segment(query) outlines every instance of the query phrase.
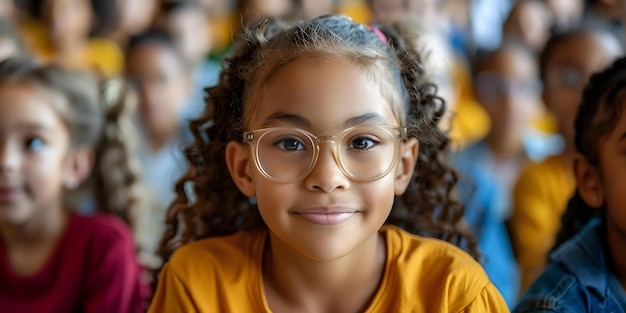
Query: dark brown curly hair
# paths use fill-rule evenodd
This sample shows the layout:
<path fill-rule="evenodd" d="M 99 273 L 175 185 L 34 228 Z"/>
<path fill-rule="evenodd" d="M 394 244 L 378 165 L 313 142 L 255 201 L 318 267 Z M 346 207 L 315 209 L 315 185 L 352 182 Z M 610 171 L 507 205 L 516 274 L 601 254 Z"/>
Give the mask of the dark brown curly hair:
<path fill-rule="evenodd" d="M 166 261 L 177 247 L 201 238 L 231 234 L 241 230 L 266 227 L 253 201 L 242 194 L 230 178 L 225 159 L 225 146 L 231 140 L 242 141 L 242 135 L 251 105 L 264 82 L 276 69 L 304 54 L 337 56 L 374 70 L 384 95 L 391 100 L 396 114 L 408 129 L 408 135 L 417 138 L 420 144 L 418 160 L 411 183 L 404 195 L 397 197 L 387 223 L 397 225 L 413 233 L 443 239 L 464 247 L 477 257 L 475 240 L 462 221 L 464 207 L 451 196 L 458 177 L 443 159 L 449 143 L 448 136 L 437 127 L 446 109 L 445 101 L 437 95 L 437 87 L 426 80 L 421 57 L 414 47 L 416 40 L 404 37 L 393 25 L 377 25 L 386 37 L 385 43 L 371 28 L 341 16 L 326 16 L 307 21 L 263 21 L 244 33 L 243 39 L 231 57 L 225 60 L 219 84 L 208 89 L 207 106 L 202 117 L 189 123 L 195 141 L 184 149 L 190 168 L 176 185 L 177 197 L 167 213 L 167 229 L 164 235 L 159 253 Z"/>

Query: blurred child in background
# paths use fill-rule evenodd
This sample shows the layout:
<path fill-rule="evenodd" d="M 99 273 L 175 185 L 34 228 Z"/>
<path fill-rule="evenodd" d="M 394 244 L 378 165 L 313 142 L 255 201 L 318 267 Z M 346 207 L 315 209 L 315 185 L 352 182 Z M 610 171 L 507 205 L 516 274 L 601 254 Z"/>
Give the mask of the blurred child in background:
<path fill-rule="evenodd" d="M 515 309 L 515 313 L 549 312 L 626 312 L 626 217 L 626 169 L 624 152 L 626 148 L 626 113 L 626 59 L 622 58 L 601 73 L 593 75 L 584 91 L 574 124 L 575 134 L 573 139 L 576 152 L 572 158 L 577 191 L 569 203 L 567 210 L 562 219 L 563 224 L 559 236 L 556 250 L 550 255 L 550 264 L 533 284 Z M 558 56 L 555 50 L 553 57 Z"/>
<path fill-rule="evenodd" d="M 336 13 L 338 9 L 340 3 L 346 1 L 336 0 L 295 0 L 296 6 L 298 11 L 302 13 L 304 18 L 310 19 L 321 16 Z"/>
<path fill-rule="evenodd" d="M 183 118 L 195 118 L 199 116 L 204 108 L 205 88 L 212 86 L 217 83 L 220 70 L 219 63 L 212 61 L 208 58 L 211 51 L 211 31 L 208 16 L 201 6 L 192 0 L 179 0 L 175 1 L 169 1 L 162 5 L 160 14 L 157 23 L 171 38 L 188 63 L 187 67 L 192 70 L 192 91 L 193 95 L 183 113 Z"/>
<path fill-rule="evenodd" d="M 550 29 L 554 23 L 554 17 L 550 8 L 544 0 L 520 0 L 515 3 L 503 25 L 503 37 L 506 39 L 513 39 L 522 42 L 537 54 L 542 49 L 550 35 Z"/>
<path fill-rule="evenodd" d="M 117 43 L 122 49 L 126 48 L 131 37 L 142 33 L 148 30 L 152 24 L 158 9 L 159 0 L 99 0 L 109 2 L 116 7 L 115 11 L 116 19 L 115 26 L 107 37 Z"/>
<path fill-rule="evenodd" d="M 238 10 L 241 15 L 241 23 L 244 27 L 256 24 L 256 23 L 264 18 L 269 18 L 288 17 L 295 13 L 297 8 L 295 2 L 291 0 L 240 0 L 238 4 Z"/>
<path fill-rule="evenodd" d="M 147 212 L 140 217 L 145 228 L 141 232 L 142 244 L 154 253 L 164 226 L 165 210 L 175 197 L 174 184 L 186 169 L 181 146 L 186 140 L 181 113 L 191 96 L 191 75 L 185 58 L 166 34 L 156 31 L 151 31 L 132 38 L 127 51 L 127 61 L 126 76 L 137 88 L 139 99 L 138 120 L 141 131 L 141 139 L 138 145 L 138 150 L 144 182 L 153 201 L 152 212 Z"/>
<path fill-rule="evenodd" d="M 116 213 L 132 225 L 135 207 L 133 191 L 136 180 L 121 156 L 125 146 L 109 135 L 117 132 L 120 115 L 128 110 L 108 111 L 109 105 L 101 100 L 96 80 L 90 75 L 66 71 L 56 67 L 42 67 L 25 60 L 9 59 L 0 63 L 0 239 L 0 307 L 7 312 L 140 312 L 142 297 L 140 270 L 135 258 L 135 247 L 131 231 L 124 221 L 107 213 Z M 76 196 L 82 192 L 94 197 L 98 211 L 109 212 L 86 216 L 74 214 Z"/>
<path fill-rule="evenodd" d="M 540 106 L 540 88 L 536 60 L 532 52 L 517 42 L 505 41 L 501 47 L 485 56 L 477 65 L 474 80 L 476 97 L 489 116 L 491 127 L 485 138 L 465 148 L 452 157 L 453 162 L 461 174 L 464 182 L 463 199 L 468 206 L 466 217 L 479 236 L 479 244 L 486 259 L 486 268 L 491 278 L 506 298 L 509 305 L 513 305 L 517 296 L 517 272 L 510 241 L 504 225 L 510 215 L 512 202 L 511 197 L 512 186 L 521 171 L 532 160 L 540 160 L 550 153 L 554 153 L 547 144 L 547 140 L 532 127 L 531 120 Z M 470 196 L 473 191 L 478 195 Z"/>
<path fill-rule="evenodd" d="M 574 136 L 574 119 L 580 101 L 583 88 L 592 73 L 601 70 L 623 53 L 617 38 L 607 28 L 584 26 L 553 35 L 549 40 L 540 58 L 540 71 L 543 84 L 543 99 L 546 106 L 557 120 L 558 130 L 564 141 L 564 148 L 561 153 L 529 166 L 520 176 L 514 187 L 513 198 L 514 207 L 510 222 L 511 237 L 521 273 L 521 293 L 525 290 L 545 268 L 549 251 L 560 225 L 560 218 L 575 187 L 575 182 L 571 172 L 571 162 L 575 153 Z"/>
<path fill-rule="evenodd" d="M 33 21 L 23 24 L 22 34 L 26 44 L 34 56 L 46 63 L 50 63 L 73 69 L 92 70 L 101 75 L 108 76 L 113 76 L 121 74 L 124 62 L 123 53 L 115 43 L 107 39 L 92 37 L 91 34 L 97 22 L 96 15 L 90 0 L 40 0 L 34 3 L 34 9 L 41 22 Z"/>

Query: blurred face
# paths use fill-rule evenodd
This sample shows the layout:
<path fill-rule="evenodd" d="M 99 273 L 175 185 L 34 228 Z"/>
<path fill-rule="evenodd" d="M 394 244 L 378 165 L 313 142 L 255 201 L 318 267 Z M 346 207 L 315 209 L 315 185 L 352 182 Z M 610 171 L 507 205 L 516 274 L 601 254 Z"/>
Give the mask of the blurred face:
<path fill-rule="evenodd" d="M 14 13 L 14 1 L 12 0 L 0 0 L 0 18 L 12 18 L 12 17 Z"/>
<path fill-rule="evenodd" d="M 540 51 L 549 37 L 551 24 L 552 15 L 548 8 L 545 4 L 535 1 L 524 1 L 512 10 L 504 25 L 504 36 L 517 38 L 523 41 L 535 51 Z"/>
<path fill-rule="evenodd" d="M 138 34 L 148 29 L 154 17 L 157 7 L 157 0 L 112 0 L 117 1 L 119 10 L 120 26 L 128 35 Z"/>
<path fill-rule="evenodd" d="M 289 15 L 293 9 L 292 0 L 247 0 L 242 13 L 244 19 L 245 25 L 254 24 L 262 18 L 281 17 Z"/>
<path fill-rule="evenodd" d="M 579 35 L 570 37 L 555 48 L 546 65 L 543 98 L 546 105 L 556 118 L 560 132 L 566 141 L 567 146 L 573 148 L 574 132 L 574 121 L 584 88 L 592 74 L 605 68 L 617 57 L 621 54 L 621 49 L 617 40 L 611 36 L 586 33 L 582 33 Z"/>
<path fill-rule="evenodd" d="M 91 5 L 88 0 L 44 0 L 42 13 L 47 24 L 51 39 L 53 44 L 61 46 L 65 43 L 72 43 L 78 41 L 82 41 L 86 40 L 92 26 L 92 14 Z"/>
<path fill-rule="evenodd" d="M 371 5 L 375 20 L 380 22 L 383 21 L 389 21 L 398 18 L 398 17 L 407 15 L 417 17 L 427 25 L 433 22 L 439 14 L 438 1 L 436 0 L 373 0 Z"/>
<path fill-rule="evenodd" d="M 313 18 L 324 15 L 331 14 L 335 12 L 336 0 L 301 0 L 302 9 L 308 18 Z"/>
<path fill-rule="evenodd" d="M 270 231 L 270 237 L 273 253 L 296 254 L 315 261 L 328 261 L 340 259 L 356 251 L 369 251 L 376 246 L 377 232 L 389 214 L 396 194 L 401 194 L 406 186 L 398 187 L 398 169 L 405 163 L 397 162 L 386 175 L 372 181 L 359 182 L 349 178 L 341 170 L 333 153 L 332 143 L 322 140 L 319 144 L 319 156 L 315 165 L 305 177 L 297 181 L 278 183 L 263 176 L 251 158 L 252 146 L 244 144 L 242 153 L 249 158 L 246 168 L 253 181 L 252 189 L 244 193 L 256 196 L 259 210 Z M 337 135 L 350 126 L 399 126 L 389 103 L 380 93 L 380 86 L 359 67 L 343 59 L 324 57 L 323 59 L 304 56 L 280 68 L 265 85 L 256 99 L 246 130 L 256 130 L 269 127 L 285 127 L 300 128 L 316 136 Z M 386 148 L 383 138 L 360 134 L 346 137 L 341 141 L 355 157 L 368 158 L 363 153 L 374 153 Z M 304 139 L 283 136 L 271 141 L 269 149 L 280 149 L 280 154 L 291 153 L 293 160 L 305 155 L 310 151 Z M 405 151 L 412 141 L 416 150 L 417 140 L 412 139 L 399 143 L 400 151 Z M 414 164 L 409 167 L 412 174 Z"/>
<path fill-rule="evenodd" d="M 560 27 L 564 27 L 571 26 L 581 19 L 584 11 L 584 2 L 581 0 L 548 0 L 547 3 L 549 6 L 555 17 L 556 22 Z"/>
<path fill-rule="evenodd" d="M 535 61 L 533 57 L 529 54 L 511 47 L 502 49 L 494 53 L 479 69 L 474 82 L 477 99 L 482 104 L 490 118 L 492 125 L 491 132 L 507 136 L 519 136 L 525 130 L 530 127 L 530 120 L 536 114 L 539 107 L 540 100 L 539 96 L 540 90 Z"/>
<path fill-rule="evenodd" d="M 54 97 L 48 94 L 24 84 L 0 85 L 0 223 L 22 224 L 38 216 L 44 215 L 53 208 L 60 209 L 62 198 L 63 178 L 67 170 L 67 158 L 70 140 L 68 130 L 50 104 L 45 102 Z"/>
<path fill-rule="evenodd" d="M 189 8 L 172 14 L 166 21 L 167 32 L 171 34 L 179 48 L 188 60 L 195 64 L 202 61 L 206 57 L 210 51 L 210 34 L 207 19 L 204 12 L 200 11 L 191 11 Z"/>
<path fill-rule="evenodd" d="M 144 125 L 150 133 L 161 134 L 177 131 L 180 110 L 189 96 L 189 77 L 180 60 L 170 48 L 160 43 L 144 43 L 134 48 L 127 57 L 127 66 L 126 75 L 138 88 L 140 101 L 139 112 Z"/>

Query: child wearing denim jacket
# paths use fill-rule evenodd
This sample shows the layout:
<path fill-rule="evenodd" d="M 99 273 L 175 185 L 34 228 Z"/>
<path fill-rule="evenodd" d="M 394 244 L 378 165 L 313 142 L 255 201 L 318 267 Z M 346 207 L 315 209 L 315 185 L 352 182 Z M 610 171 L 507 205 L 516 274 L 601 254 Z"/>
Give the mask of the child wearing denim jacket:
<path fill-rule="evenodd" d="M 626 58 L 621 58 L 606 70 L 593 76 L 585 89 L 575 122 L 575 144 L 577 152 L 573 164 L 574 173 L 577 183 L 577 192 L 568 204 L 568 208 L 562 219 L 563 225 L 556 242 L 561 242 L 551 255 L 548 267 L 523 297 L 514 312 L 626 312 L 626 295 L 624 288 L 626 281 L 626 230 L 626 221 L 624 217 L 626 201 L 626 168 L 624 162 L 626 147 L 626 116 L 622 113 L 626 105 Z"/>

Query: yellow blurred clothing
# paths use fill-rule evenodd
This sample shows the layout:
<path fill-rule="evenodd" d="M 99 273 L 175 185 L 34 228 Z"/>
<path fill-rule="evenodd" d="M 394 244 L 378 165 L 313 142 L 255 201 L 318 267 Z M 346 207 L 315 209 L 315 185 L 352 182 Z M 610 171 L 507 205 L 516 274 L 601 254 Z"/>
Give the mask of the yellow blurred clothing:
<path fill-rule="evenodd" d="M 509 312 L 506 303 L 487 277 L 481 266 L 465 252 L 449 243 L 434 239 L 415 236 L 394 226 L 385 226 L 380 231 L 386 241 L 386 262 L 383 281 L 366 312 Z M 262 272 L 262 262 L 264 246 L 269 237 L 267 231 L 257 231 L 240 232 L 230 236 L 208 238 L 188 244 L 178 249 L 162 270 L 156 292 L 148 313 L 166 312 L 271 312 L 265 299 Z"/>
<path fill-rule="evenodd" d="M 514 188 L 513 195 L 514 207 L 510 222 L 511 238 L 521 274 L 521 294 L 525 291 L 546 267 L 549 252 L 553 245 L 556 236 L 561 226 L 561 217 L 565 210 L 570 197 L 574 194 L 576 183 L 571 167 L 562 156 L 558 155 L 548 158 L 540 163 L 530 165 L 520 176 Z"/>
<path fill-rule="evenodd" d="M 211 47 L 212 53 L 216 53 L 220 55 L 225 54 L 231 45 L 233 38 L 236 38 L 237 34 L 232 33 L 239 31 L 241 23 L 240 16 L 237 12 L 225 12 L 212 15 L 209 19 L 209 26 L 211 35 Z"/>
<path fill-rule="evenodd" d="M 549 111 L 545 110 L 545 111 L 540 113 L 532 122 L 532 125 L 538 130 L 545 133 L 550 134 L 558 134 L 558 128 L 557 123 L 553 115 Z"/>
<path fill-rule="evenodd" d="M 118 76 L 121 75 L 124 67 L 124 54 L 120 47 L 114 42 L 110 40 L 102 38 L 88 38 L 83 47 L 69 62 L 67 60 L 60 65 L 73 69 L 88 70 L 92 70 L 101 75 L 108 77 Z M 45 63 L 53 63 L 59 59 L 56 49 L 53 45 L 43 24 L 33 20 L 25 20 L 18 23 L 19 32 L 27 48 L 36 58 Z"/>
<path fill-rule="evenodd" d="M 342 1 L 337 10 L 339 14 L 343 14 L 351 17 L 355 22 L 367 24 L 371 22 L 372 16 L 371 12 L 368 6 L 365 1 L 351 0 L 347 1 Z"/>
<path fill-rule="evenodd" d="M 482 106 L 478 103 L 474 96 L 471 75 L 467 66 L 461 60 L 454 60 L 451 67 L 452 73 L 452 80 L 457 89 L 458 98 L 455 106 L 452 110 L 454 113 L 451 127 L 449 135 L 453 143 L 453 148 L 458 150 L 482 139 L 486 136 L 491 127 L 489 117 Z"/>

